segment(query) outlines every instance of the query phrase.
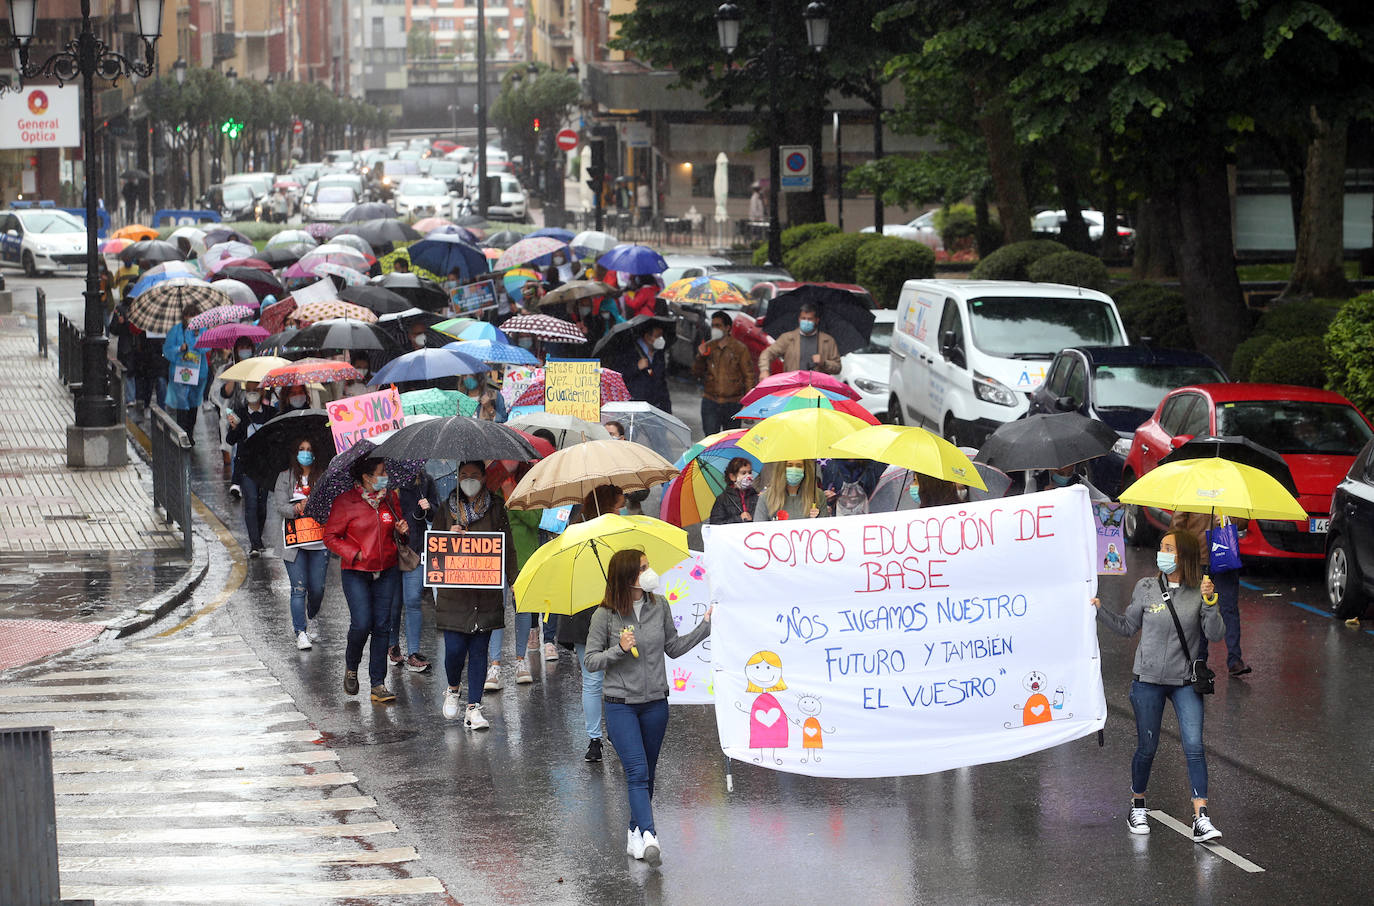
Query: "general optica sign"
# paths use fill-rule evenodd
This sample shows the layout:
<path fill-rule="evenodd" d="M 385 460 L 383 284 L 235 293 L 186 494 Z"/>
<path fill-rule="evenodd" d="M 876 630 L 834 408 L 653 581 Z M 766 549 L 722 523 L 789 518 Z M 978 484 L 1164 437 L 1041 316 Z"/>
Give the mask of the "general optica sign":
<path fill-rule="evenodd" d="M 66 148 L 80 146 L 79 88 L 73 85 L 59 86 L 28 86 L 18 93 L 0 95 L 0 149 Z"/>

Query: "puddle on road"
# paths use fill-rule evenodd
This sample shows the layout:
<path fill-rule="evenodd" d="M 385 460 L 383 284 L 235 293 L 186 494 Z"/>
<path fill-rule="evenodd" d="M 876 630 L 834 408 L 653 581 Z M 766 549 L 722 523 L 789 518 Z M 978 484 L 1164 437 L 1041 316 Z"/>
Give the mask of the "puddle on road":
<path fill-rule="evenodd" d="M 187 563 L 177 552 L 142 552 L 94 553 L 68 552 L 48 558 L 32 554 L 0 554 L 0 615 L 6 618 L 90 621 L 112 618 L 175 585 L 185 574 Z"/>

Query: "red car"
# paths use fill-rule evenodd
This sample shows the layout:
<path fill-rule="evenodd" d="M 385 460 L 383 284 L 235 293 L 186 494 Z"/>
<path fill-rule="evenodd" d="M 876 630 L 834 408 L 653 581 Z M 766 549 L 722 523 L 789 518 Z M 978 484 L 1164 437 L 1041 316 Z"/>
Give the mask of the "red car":
<path fill-rule="evenodd" d="M 1373 433 L 1369 420 L 1343 396 L 1327 391 L 1289 385 L 1246 383 L 1216 383 L 1187 386 L 1174 390 L 1163 399 L 1153 416 L 1136 430 L 1123 470 L 1123 488 L 1154 468 L 1162 458 L 1195 436 L 1241 436 L 1281 454 L 1291 471 L 1298 490 L 1298 501 L 1310 516 L 1306 522 L 1253 520 L 1239 547 L 1243 556 L 1320 560 L 1323 556 L 1333 491 Z M 1127 506 L 1122 528 L 1129 542 L 1142 544 L 1167 527 L 1170 514 L 1166 511 Z"/>

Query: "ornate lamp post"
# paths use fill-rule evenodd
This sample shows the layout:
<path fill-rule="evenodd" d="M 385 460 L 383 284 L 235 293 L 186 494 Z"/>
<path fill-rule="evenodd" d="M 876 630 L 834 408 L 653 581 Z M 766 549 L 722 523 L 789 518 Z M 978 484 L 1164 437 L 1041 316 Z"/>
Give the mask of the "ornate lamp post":
<path fill-rule="evenodd" d="M 30 60 L 30 47 L 37 29 L 37 0 L 9 0 L 11 28 L 16 46 L 16 68 L 21 78 L 50 77 L 61 83 L 82 79 L 83 157 L 86 166 L 85 199 L 87 236 L 82 385 L 75 403 L 75 424 L 68 429 L 68 463 L 73 466 L 112 466 L 128 462 L 123 422 L 108 391 L 107 339 L 104 328 L 104 313 L 100 289 L 97 232 L 97 187 L 101 176 L 95 150 L 97 140 L 94 105 L 95 77 L 114 82 L 123 77 L 147 77 L 155 71 L 155 48 L 162 29 L 163 0 L 135 0 L 135 25 L 144 45 L 143 61 L 128 58 L 110 49 L 92 30 L 90 0 L 81 0 L 81 30 L 75 39 L 41 63 Z"/>

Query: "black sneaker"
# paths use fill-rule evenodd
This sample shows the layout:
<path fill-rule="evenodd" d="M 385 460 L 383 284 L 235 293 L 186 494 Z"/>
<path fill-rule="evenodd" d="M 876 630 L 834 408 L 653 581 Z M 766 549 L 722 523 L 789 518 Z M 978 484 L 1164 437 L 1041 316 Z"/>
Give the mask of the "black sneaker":
<path fill-rule="evenodd" d="M 1223 834 L 1213 826 L 1207 811 L 1206 807 L 1202 807 L 1193 819 L 1192 836 L 1195 843 L 1200 843 L 1220 838 Z"/>
<path fill-rule="evenodd" d="M 1238 660 L 1229 667 L 1229 674 L 1234 677 L 1241 676 L 1252 672 L 1252 668 L 1242 660 Z"/>
<path fill-rule="evenodd" d="M 259 558 L 262 554 L 263 548 L 257 547 L 251 547 L 249 554 L 250 558 L 255 559 Z"/>
<path fill-rule="evenodd" d="M 344 690 L 346 694 L 350 696 L 355 695 L 359 692 L 360 687 L 356 670 L 346 670 L 344 681 Z"/>
<path fill-rule="evenodd" d="M 594 738 L 589 741 L 587 750 L 584 756 L 585 761 L 591 763 L 596 763 L 602 761 L 602 742 L 600 738 Z"/>
<path fill-rule="evenodd" d="M 1132 801 L 1128 819 L 1128 828 L 1132 834 L 1150 834 L 1150 829 L 1148 823 L 1146 802 L 1143 797 L 1134 797 Z"/>

